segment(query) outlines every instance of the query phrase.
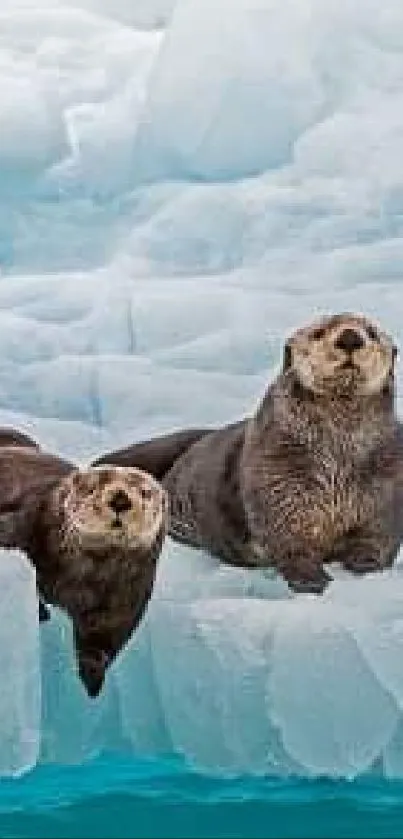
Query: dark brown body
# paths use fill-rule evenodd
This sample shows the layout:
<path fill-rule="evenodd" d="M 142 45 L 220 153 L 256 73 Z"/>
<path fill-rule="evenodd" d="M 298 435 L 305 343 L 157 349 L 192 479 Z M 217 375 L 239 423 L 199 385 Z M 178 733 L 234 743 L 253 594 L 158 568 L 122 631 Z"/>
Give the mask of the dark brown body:
<path fill-rule="evenodd" d="M 41 619 L 48 617 L 44 601 L 64 609 L 72 619 L 80 676 L 89 694 L 93 696 L 98 695 L 103 683 L 106 669 L 129 639 L 141 620 L 151 595 L 156 572 L 157 561 L 165 534 L 163 526 L 151 548 L 105 548 L 104 552 L 86 550 L 79 545 L 76 537 L 66 525 L 66 519 L 55 493 L 63 479 L 75 470 L 75 466 L 60 458 L 43 452 L 28 438 L 19 446 L 19 432 L 0 431 L 0 547 L 16 547 L 26 552 L 36 570 Z"/>
<path fill-rule="evenodd" d="M 269 389 L 254 416 L 218 430 L 207 431 L 183 452 L 182 443 L 185 435 L 178 435 L 178 457 L 163 476 L 159 463 L 154 461 L 155 441 L 125 450 L 125 464 L 137 465 L 139 452 L 143 469 L 156 470 L 170 496 L 170 533 L 173 538 L 192 546 L 206 549 L 226 562 L 247 567 L 276 566 L 294 590 L 321 592 L 330 579 L 324 564 L 335 560 L 356 574 L 379 570 L 391 564 L 397 553 L 403 533 L 402 497 L 403 469 L 403 432 L 394 415 L 393 381 L 376 396 L 347 400 L 330 400 L 304 391 L 290 370 L 282 373 Z M 119 463 L 120 453 L 111 453 L 103 458 L 104 462 Z M 175 435 L 169 435 L 169 460 L 174 450 Z M 147 444 L 152 456 L 147 460 Z"/>
<path fill-rule="evenodd" d="M 77 549 L 63 529 L 63 517 L 45 499 L 36 516 L 27 552 L 36 568 L 38 588 L 46 602 L 64 608 L 72 619 L 79 666 L 79 673 L 90 695 L 97 695 L 102 686 L 106 669 L 125 645 L 140 623 L 152 594 L 158 560 L 165 534 L 162 528 L 151 549 L 139 548 L 119 551 L 109 547 L 101 554 L 83 550 L 78 554 Z"/>

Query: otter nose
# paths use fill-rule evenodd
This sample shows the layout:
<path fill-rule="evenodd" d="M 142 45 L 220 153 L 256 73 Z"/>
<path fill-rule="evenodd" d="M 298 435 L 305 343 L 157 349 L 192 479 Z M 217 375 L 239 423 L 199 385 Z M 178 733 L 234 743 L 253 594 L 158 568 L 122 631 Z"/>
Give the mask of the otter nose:
<path fill-rule="evenodd" d="M 363 347 L 364 341 L 360 333 L 355 330 L 351 328 L 346 328 L 339 335 L 335 344 L 337 348 L 343 350 L 347 352 L 352 352 L 359 349 Z"/>
<path fill-rule="evenodd" d="M 112 510 L 117 514 L 126 512 L 131 509 L 132 505 L 131 501 L 127 493 L 124 490 L 118 489 L 112 496 L 109 501 L 109 505 Z"/>

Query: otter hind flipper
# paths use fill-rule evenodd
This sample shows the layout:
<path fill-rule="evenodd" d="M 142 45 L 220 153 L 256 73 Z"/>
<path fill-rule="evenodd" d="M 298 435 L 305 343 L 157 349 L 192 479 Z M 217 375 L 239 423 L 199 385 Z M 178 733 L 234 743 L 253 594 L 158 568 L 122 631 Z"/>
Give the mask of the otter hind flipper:
<path fill-rule="evenodd" d="M 109 464 L 127 467 L 136 467 L 144 470 L 158 480 L 163 479 L 178 458 L 191 446 L 203 437 L 210 433 L 213 429 L 189 429 L 172 433 L 134 444 L 125 448 L 104 454 L 93 462 L 93 466 Z"/>

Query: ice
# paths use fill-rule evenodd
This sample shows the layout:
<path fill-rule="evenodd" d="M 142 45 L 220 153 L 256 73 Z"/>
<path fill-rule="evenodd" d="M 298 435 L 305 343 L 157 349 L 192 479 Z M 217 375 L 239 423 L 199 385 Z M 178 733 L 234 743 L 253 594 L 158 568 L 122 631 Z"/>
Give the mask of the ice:
<path fill-rule="evenodd" d="M 0 703 L 0 776 L 17 776 L 35 765 L 38 759 L 41 735 L 41 703 L 39 657 L 39 635 L 37 623 L 37 603 L 34 571 L 24 555 L 18 551 L 3 551 L 0 566 L 0 666 L 1 680 Z"/>
<path fill-rule="evenodd" d="M 41 724 L 41 759 L 46 762 L 66 763 L 77 762 L 94 757 L 101 753 L 108 741 L 108 731 L 114 731 L 114 719 L 116 714 L 111 693 L 108 689 L 95 701 L 90 703 L 76 673 L 76 664 L 73 651 L 71 627 L 66 617 L 55 613 L 52 621 L 41 628 L 42 713 Z M 101 727 L 105 712 L 108 712 L 109 726 L 107 731 Z"/>
<path fill-rule="evenodd" d="M 282 774 L 296 773 L 311 776 L 352 777 L 371 770 L 385 757 L 386 772 L 401 715 L 402 683 L 399 664 L 402 639 L 401 603 L 403 594 L 402 568 L 379 578 L 375 575 L 353 582 L 335 568 L 336 578 L 323 599 L 312 596 L 290 596 L 281 580 L 272 575 L 223 568 L 199 553 L 173 547 L 165 553 L 150 620 L 154 646 L 154 661 L 172 741 L 197 766 L 234 774 L 245 771 Z M 179 568 L 189 562 L 185 574 Z"/>
<path fill-rule="evenodd" d="M 95 12 L 103 16 L 109 17 L 122 23 L 132 26 L 137 29 L 154 29 L 162 27 L 168 23 L 177 0 L 134 0 L 89 0 L 66 0 L 64 5 L 83 8 L 90 11 Z"/>
<path fill-rule="evenodd" d="M 105 450 L 185 425 L 220 424 L 251 411 L 279 366 L 284 338 L 292 329 L 321 312 L 366 309 L 400 340 L 402 316 L 403 204 L 402 134 L 403 12 L 396 0 L 323 3 L 315 0 L 2 0 L 0 19 L 0 424 L 20 427 L 47 448 L 83 465 Z M 22 558 L 4 552 L 1 568 L 8 596 L 0 598 L 1 672 L 4 678 L 0 712 L 0 775 L 20 773 L 38 761 L 74 764 L 112 750 L 130 756 L 180 753 L 202 772 L 352 777 L 373 772 L 403 778 L 403 567 L 355 581 L 335 569 L 335 581 L 323 598 L 292 597 L 277 576 L 225 567 L 206 555 L 166 541 L 154 594 L 144 623 L 109 672 L 104 693 L 94 702 L 87 697 L 76 675 L 70 623 L 57 609 L 38 633 L 33 572 Z M 402 416 L 402 365 L 398 368 L 398 408 Z"/>
<path fill-rule="evenodd" d="M 324 103 L 321 85 L 313 64 L 309 28 L 306 34 L 309 3 L 287 2 L 282 4 L 260 0 L 223 0 L 218 16 L 215 0 L 191 0 L 176 5 L 172 28 L 167 37 L 152 83 L 139 144 L 145 146 L 147 161 L 155 161 L 156 169 L 208 180 L 252 174 L 285 163 L 289 158 L 293 143 L 299 133 L 319 117 Z M 198 32 L 197 39 L 189 38 L 190 32 Z"/>
<path fill-rule="evenodd" d="M 269 711 L 278 729 L 286 752 L 301 764 L 309 774 L 342 777 L 353 777 L 372 766 L 392 736 L 398 720 L 398 711 L 377 668 L 372 668 L 357 646 L 356 638 L 345 626 L 338 609 L 332 613 L 327 604 L 308 604 L 300 603 L 282 618 L 276 632 L 268 694 Z M 376 624 L 372 622 L 371 630 L 374 634 Z"/>
<path fill-rule="evenodd" d="M 127 754 L 172 753 L 172 744 L 167 731 L 153 672 L 149 634 L 146 622 L 141 627 L 107 675 L 105 687 L 100 696 L 90 700 L 77 676 L 70 621 L 60 612 L 54 609 L 51 621 L 41 627 L 42 714 L 40 760 L 47 763 L 79 763 L 109 752 L 121 752 Z"/>

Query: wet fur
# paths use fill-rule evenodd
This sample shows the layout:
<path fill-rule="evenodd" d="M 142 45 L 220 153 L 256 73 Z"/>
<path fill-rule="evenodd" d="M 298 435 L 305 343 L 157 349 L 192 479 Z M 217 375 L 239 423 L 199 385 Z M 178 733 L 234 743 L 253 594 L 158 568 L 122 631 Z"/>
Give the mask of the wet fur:
<path fill-rule="evenodd" d="M 403 431 L 395 416 L 393 362 L 387 377 L 375 393 L 364 393 L 364 377 L 361 390 L 349 392 L 348 370 L 345 375 L 332 345 L 343 325 L 354 323 L 358 330 L 367 330 L 369 322 L 357 316 L 341 315 L 325 321 L 325 327 L 316 325 L 299 332 L 285 345 L 283 370 L 269 388 L 253 416 L 218 430 L 206 431 L 183 452 L 181 435 L 177 435 L 177 457 L 165 475 L 155 457 L 155 440 L 125 449 L 125 463 L 137 466 L 139 453 L 142 467 L 156 472 L 170 495 L 170 535 L 182 543 L 208 550 L 225 562 L 246 567 L 275 566 L 295 591 L 322 592 L 331 578 L 325 565 L 335 560 L 356 574 L 384 569 L 395 559 L 403 534 Z M 374 378 L 396 354 L 387 340 L 375 330 L 378 337 L 368 341 L 358 356 Z M 319 351 L 306 358 L 306 347 L 316 339 Z M 166 439 L 170 461 L 175 447 L 175 434 Z M 299 352 L 303 366 L 303 382 L 294 369 Z M 105 462 L 119 463 L 120 452 L 103 457 Z"/>
<path fill-rule="evenodd" d="M 16 547 L 26 552 L 36 570 L 38 590 L 40 594 L 40 619 L 47 619 L 49 615 L 44 602 L 61 607 L 72 618 L 79 673 L 89 695 L 96 696 L 102 688 L 106 670 L 139 624 L 151 596 L 158 560 L 166 530 L 164 518 L 152 546 L 125 547 L 109 546 L 93 551 L 84 549 L 77 540 L 77 535 L 72 529 L 61 504 L 60 494 L 76 470 L 69 462 L 41 451 L 35 444 L 18 446 L 18 432 L 11 436 L 0 433 L 0 440 L 7 443 L 0 446 L 0 547 Z"/>

